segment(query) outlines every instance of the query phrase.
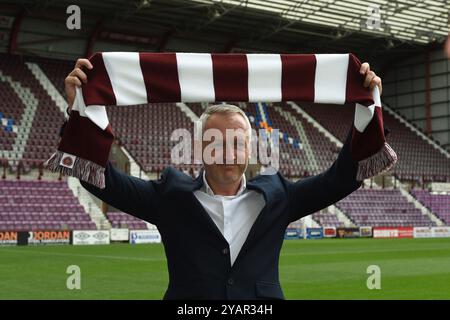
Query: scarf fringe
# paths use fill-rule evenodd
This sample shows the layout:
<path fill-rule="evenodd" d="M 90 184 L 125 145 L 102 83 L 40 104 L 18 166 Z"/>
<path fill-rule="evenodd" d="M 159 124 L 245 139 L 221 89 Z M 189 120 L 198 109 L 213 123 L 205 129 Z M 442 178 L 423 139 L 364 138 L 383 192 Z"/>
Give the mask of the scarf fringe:
<path fill-rule="evenodd" d="M 385 142 L 384 146 L 377 153 L 366 159 L 362 160 L 358 162 L 358 167 L 356 179 L 359 181 L 363 181 L 365 179 L 370 178 L 376 175 L 384 173 L 390 170 L 394 166 L 397 161 L 397 156 L 394 150 Z"/>
<path fill-rule="evenodd" d="M 60 162 L 64 154 L 64 152 L 58 150 L 44 163 L 44 167 L 48 169 L 53 172 L 59 172 L 63 174 L 63 175 L 72 176 L 95 186 L 102 189 L 105 188 L 105 168 L 91 161 L 77 157 L 72 168 L 70 168 L 60 165 Z"/>

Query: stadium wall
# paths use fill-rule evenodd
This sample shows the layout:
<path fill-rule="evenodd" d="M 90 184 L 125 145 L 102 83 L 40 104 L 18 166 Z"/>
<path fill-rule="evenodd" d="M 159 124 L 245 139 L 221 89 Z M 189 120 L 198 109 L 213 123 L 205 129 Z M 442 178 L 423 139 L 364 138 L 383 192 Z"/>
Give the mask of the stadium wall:
<path fill-rule="evenodd" d="M 383 78 L 383 101 L 407 119 L 425 132 L 430 132 L 435 140 L 437 140 L 445 149 L 450 150 L 450 62 L 444 55 L 443 51 L 440 47 L 439 49 L 428 51 L 410 58 L 404 59 L 403 61 L 394 63 L 387 69 Z M 426 123 L 429 116 L 429 124 Z"/>

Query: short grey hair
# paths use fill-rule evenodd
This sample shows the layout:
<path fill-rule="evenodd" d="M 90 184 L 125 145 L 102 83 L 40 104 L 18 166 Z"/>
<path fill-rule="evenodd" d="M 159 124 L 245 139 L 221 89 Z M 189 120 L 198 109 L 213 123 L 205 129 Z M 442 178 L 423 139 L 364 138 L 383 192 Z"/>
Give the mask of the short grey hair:
<path fill-rule="evenodd" d="M 244 119 L 246 122 L 248 127 L 247 130 L 247 135 L 250 142 L 251 138 L 252 132 L 250 121 L 249 119 L 243 110 L 237 106 L 229 104 L 219 104 L 215 105 L 209 105 L 200 117 L 199 120 L 201 124 L 201 135 L 203 136 L 204 129 L 207 121 L 210 116 L 215 113 L 237 113 L 241 115 Z"/>

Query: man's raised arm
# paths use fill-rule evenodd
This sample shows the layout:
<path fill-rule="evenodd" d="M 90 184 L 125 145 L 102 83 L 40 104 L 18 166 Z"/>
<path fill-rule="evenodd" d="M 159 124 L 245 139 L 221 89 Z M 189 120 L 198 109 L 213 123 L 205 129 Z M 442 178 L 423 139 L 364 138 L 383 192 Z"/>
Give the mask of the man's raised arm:
<path fill-rule="evenodd" d="M 153 224 L 158 224 L 159 214 L 159 195 L 166 176 L 163 174 L 161 179 L 148 181 L 127 175 L 119 171 L 109 162 L 108 163 L 105 172 L 105 189 L 98 188 L 86 182 L 80 180 L 81 185 L 89 192 L 108 204 L 122 211 L 138 218 L 149 222 Z"/>
<path fill-rule="evenodd" d="M 346 197 L 362 185 L 362 181 L 356 181 L 357 167 L 357 162 L 352 159 L 350 149 L 352 127 L 336 160 L 329 169 L 317 175 L 309 177 L 297 182 L 287 182 L 288 193 L 290 205 L 290 221 L 295 221 L 303 217 L 318 211 L 331 205 Z"/>
<path fill-rule="evenodd" d="M 287 181 L 287 185 L 291 210 L 290 215 L 290 221 L 294 221 L 300 218 L 316 212 L 333 204 L 344 198 L 356 190 L 362 185 L 362 181 L 357 181 L 356 178 L 358 163 L 351 158 L 350 148 L 353 125 L 353 123 L 344 144 L 336 160 L 329 169 L 322 173 L 302 180 L 294 183 Z M 368 88 L 371 92 L 377 85 L 380 95 L 382 92 L 382 80 L 370 68 L 370 64 L 366 62 L 361 65 L 359 72 L 364 76 L 363 86 Z"/>

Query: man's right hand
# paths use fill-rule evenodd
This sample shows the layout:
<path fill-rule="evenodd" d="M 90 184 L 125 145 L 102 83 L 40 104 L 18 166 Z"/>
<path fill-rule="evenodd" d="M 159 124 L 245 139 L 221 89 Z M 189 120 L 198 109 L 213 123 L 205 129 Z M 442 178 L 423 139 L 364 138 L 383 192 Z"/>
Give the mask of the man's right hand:
<path fill-rule="evenodd" d="M 69 110 L 71 109 L 74 102 L 76 91 L 76 87 L 81 87 L 83 83 L 87 83 L 87 76 L 83 69 L 83 68 L 92 69 L 93 67 L 88 59 L 81 58 L 77 60 L 74 68 L 65 79 L 65 90 L 67 97 L 68 102 Z"/>

